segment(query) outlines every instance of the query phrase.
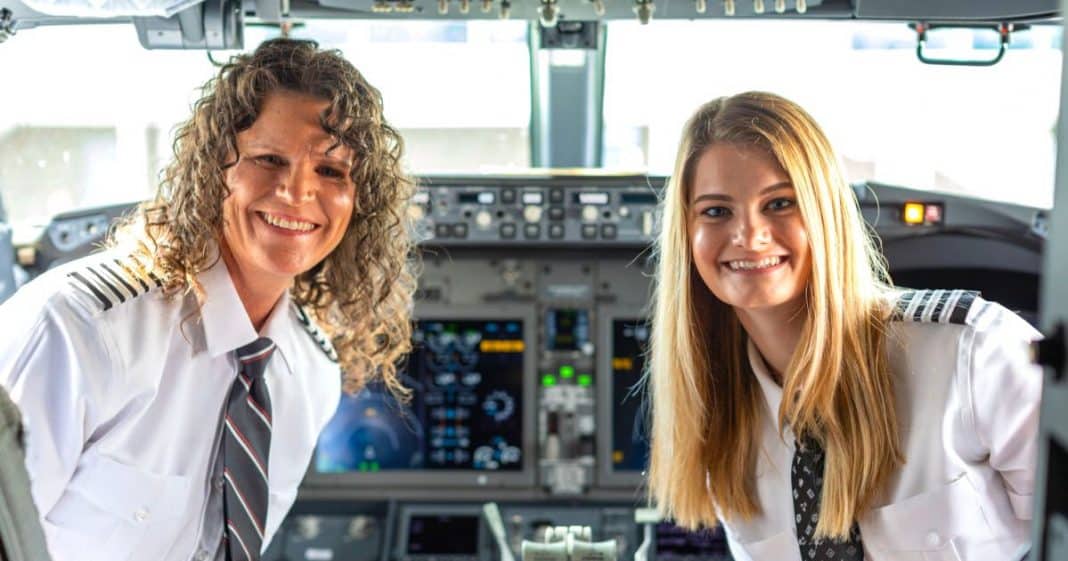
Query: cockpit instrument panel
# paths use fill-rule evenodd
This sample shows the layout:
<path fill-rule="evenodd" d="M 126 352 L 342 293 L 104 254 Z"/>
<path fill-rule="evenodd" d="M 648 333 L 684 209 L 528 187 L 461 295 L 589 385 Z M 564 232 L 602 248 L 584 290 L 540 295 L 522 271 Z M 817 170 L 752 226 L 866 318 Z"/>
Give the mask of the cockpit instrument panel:
<path fill-rule="evenodd" d="M 489 549 L 488 537 L 482 530 L 480 508 L 476 505 L 438 504 L 409 504 L 400 507 L 398 540 L 396 549 L 392 558 L 401 561 L 475 561 L 481 559 L 488 561 L 486 555 Z"/>
<path fill-rule="evenodd" d="M 648 321 L 636 309 L 619 306 L 604 306 L 599 310 L 598 341 L 598 373 L 603 382 L 598 389 L 599 423 L 610 431 L 598 444 L 599 467 L 598 474 L 600 484 L 610 486 L 631 486 L 639 483 L 648 464 L 649 454 L 648 398 L 643 378 L 649 341 L 651 333 Z"/>
<path fill-rule="evenodd" d="M 691 531 L 681 528 L 670 522 L 662 522 L 657 524 L 656 528 L 655 561 L 728 561 L 732 559 L 722 528 Z"/>
<path fill-rule="evenodd" d="M 479 517 L 475 514 L 417 514 L 411 516 L 408 521 L 407 543 L 406 552 L 409 556 L 451 555 L 476 556 L 478 552 Z"/>
<path fill-rule="evenodd" d="M 611 321 L 611 339 L 612 439 L 612 469 L 618 471 L 640 471 L 646 468 L 648 460 L 648 441 L 644 390 L 641 385 L 650 330 L 647 322 L 634 318 L 622 319 L 616 318 Z"/>
<path fill-rule="evenodd" d="M 400 370 L 403 384 L 412 391 L 409 401 L 399 402 L 380 381 L 369 385 L 355 395 L 343 395 L 335 415 L 320 436 L 310 477 L 354 475 L 354 482 L 375 483 L 377 474 L 388 477 L 391 482 L 403 482 L 404 474 L 417 477 L 424 470 L 442 474 L 469 474 L 458 483 L 490 483 L 486 478 L 470 478 L 477 473 L 524 474 L 530 461 L 524 439 L 532 428 L 525 396 L 531 392 L 525 388 L 532 322 L 522 314 L 504 314 L 488 317 L 459 315 L 423 317 L 413 325 L 413 350 Z"/>
<path fill-rule="evenodd" d="M 553 308 L 546 311 L 545 317 L 546 339 L 546 351 L 582 351 L 590 342 L 590 320 L 588 311 L 583 309 L 565 308 Z"/>

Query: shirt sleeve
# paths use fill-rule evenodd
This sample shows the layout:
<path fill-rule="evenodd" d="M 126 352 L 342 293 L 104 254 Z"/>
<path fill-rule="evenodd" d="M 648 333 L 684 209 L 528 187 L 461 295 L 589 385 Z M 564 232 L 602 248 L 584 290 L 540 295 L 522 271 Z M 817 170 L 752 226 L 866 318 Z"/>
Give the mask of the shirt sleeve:
<path fill-rule="evenodd" d="M 988 464 L 1000 473 L 1016 517 L 1025 520 L 1031 519 L 1036 466 L 1037 442 L 1043 375 L 1041 368 L 1032 362 L 1028 345 L 1042 336 L 1019 316 L 995 304 L 988 304 L 996 307 L 984 314 L 990 317 L 976 328 L 972 346 L 970 372 L 971 403 L 977 440 L 988 456 Z"/>
<path fill-rule="evenodd" d="M 98 426 L 103 401 L 107 393 L 106 383 L 112 368 L 103 338 L 104 329 L 89 315 L 82 314 L 75 306 L 57 297 L 38 308 L 37 314 L 24 314 L 28 307 L 15 302 L 3 307 L 4 314 L 24 321 L 7 321 L 0 333 L 0 379 L 21 411 L 24 420 L 27 442 L 26 467 L 30 475 L 32 496 L 42 516 L 47 515 L 59 499 L 73 474 L 86 443 Z"/>

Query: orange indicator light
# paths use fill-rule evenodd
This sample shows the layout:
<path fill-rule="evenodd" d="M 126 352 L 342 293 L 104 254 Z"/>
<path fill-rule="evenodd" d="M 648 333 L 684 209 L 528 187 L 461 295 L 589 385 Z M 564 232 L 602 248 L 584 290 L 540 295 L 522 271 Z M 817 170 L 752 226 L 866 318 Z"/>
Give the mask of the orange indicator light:
<path fill-rule="evenodd" d="M 920 225 L 924 223 L 925 215 L 925 206 L 923 203 L 913 202 L 908 202 L 904 204 L 903 215 L 903 220 L 906 224 L 915 225 Z"/>

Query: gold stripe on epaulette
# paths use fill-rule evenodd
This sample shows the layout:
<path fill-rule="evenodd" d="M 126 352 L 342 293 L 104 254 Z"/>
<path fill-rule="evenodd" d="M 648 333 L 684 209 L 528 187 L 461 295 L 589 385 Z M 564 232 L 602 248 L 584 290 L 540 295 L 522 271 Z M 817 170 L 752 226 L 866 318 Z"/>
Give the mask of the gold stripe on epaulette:
<path fill-rule="evenodd" d="M 302 306 L 294 303 L 294 308 L 298 319 L 308 334 L 312 338 L 331 362 L 339 363 L 339 358 L 332 344 L 326 335 L 311 319 Z"/>
<path fill-rule="evenodd" d="M 150 292 L 154 288 L 146 279 L 154 280 L 155 287 L 159 287 L 163 284 L 150 272 L 147 279 L 134 272 L 140 270 L 140 265 L 131 257 L 123 259 L 116 258 L 89 263 L 78 269 L 67 273 L 68 281 L 74 288 L 93 297 L 99 305 L 102 311 L 107 311 L 114 306 L 139 297 Z"/>
<path fill-rule="evenodd" d="M 893 319 L 907 322 L 964 324 L 969 310 L 979 295 L 976 291 L 933 289 L 907 291 L 902 293 L 896 304 Z"/>

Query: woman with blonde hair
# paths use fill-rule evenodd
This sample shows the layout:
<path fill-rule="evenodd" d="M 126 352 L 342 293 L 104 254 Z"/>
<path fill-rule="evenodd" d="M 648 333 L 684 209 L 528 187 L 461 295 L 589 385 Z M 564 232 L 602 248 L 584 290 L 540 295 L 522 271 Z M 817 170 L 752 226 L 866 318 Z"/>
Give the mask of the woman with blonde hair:
<path fill-rule="evenodd" d="M 749 92 L 708 102 L 686 123 L 673 175 L 664 196 L 648 379 L 652 398 L 652 437 L 649 479 L 650 497 L 666 515 L 688 528 L 724 525 L 734 558 L 778 561 L 927 559 L 1006 560 L 1028 539 L 1042 373 L 1030 363 L 1026 345 L 1040 335 L 1020 317 L 972 292 L 893 289 L 829 141 L 814 120 L 798 105 L 771 93 Z"/>
<path fill-rule="evenodd" d="M 336 410 L 342 385 L 353 391 L 374 376 L 401 393 L 394 363 L 409 348 L 412 283 L 407 205 L 412 185 L 401 169 L 401 139 L 383 118 L 381 96 L 339 52 L 319 49 L 314 42 L 278 39 L 232 58 L 204 88 L 190 118 L 178 128 L 172 163 L 166 168 L 157 198 L 143 205 L 113 233 L 109 249 L 50 271 L 26 285 L 0 308 L 4 323 L 0 328 L 0 381 L 20 407 L 28 424 L 27 464 L 33 493 L 53 560 L 258 561 L 294 501 L 319 434 Z"/>

